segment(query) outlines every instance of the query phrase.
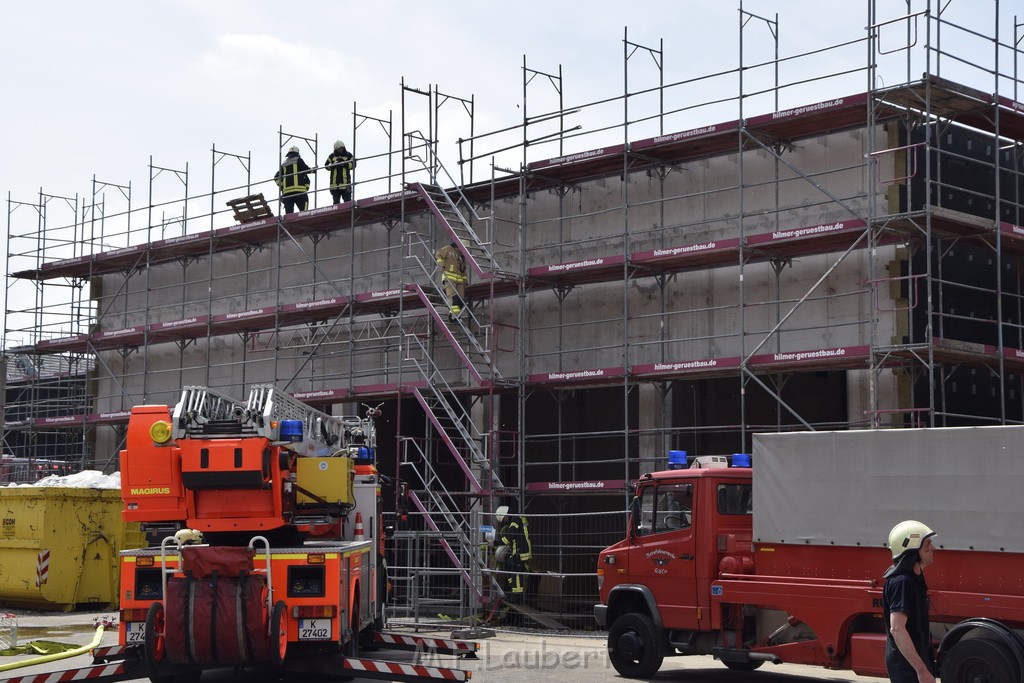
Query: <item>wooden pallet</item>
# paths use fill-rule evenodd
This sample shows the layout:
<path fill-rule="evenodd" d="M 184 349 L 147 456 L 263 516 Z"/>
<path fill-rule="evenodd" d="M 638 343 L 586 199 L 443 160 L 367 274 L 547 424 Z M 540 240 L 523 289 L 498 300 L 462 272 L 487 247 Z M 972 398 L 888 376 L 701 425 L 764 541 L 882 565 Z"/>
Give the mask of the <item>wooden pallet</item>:
<path fill-rule="evenodd" d="M 234 212 L 234 219 L 240 223 L 245 223 L 269 217 L 273 217 L 274 215 L 267 203 L 263 194 L 261 193 L 231 200 L 226 203 Z"/>

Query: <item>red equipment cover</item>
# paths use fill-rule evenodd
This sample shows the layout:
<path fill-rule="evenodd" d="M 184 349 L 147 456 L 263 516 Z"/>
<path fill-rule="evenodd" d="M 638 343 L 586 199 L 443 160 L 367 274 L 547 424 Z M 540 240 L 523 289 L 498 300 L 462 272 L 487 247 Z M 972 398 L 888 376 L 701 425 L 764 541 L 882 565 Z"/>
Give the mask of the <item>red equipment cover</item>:
<path fill-rule="evenodd" d="M 229 577 L 236 577 L 244 573 L 252 573 L 255 550 L 250 548 L 242 547 L 200 546 L 194 547 L 186 546 L 182 548 L 182 567 L 185 574 L 197 579 L 204 579 L 217 574 L 220 578 Z"/>
<path fill-rule="evenodd" d="M 269 661 L 268 613 L 266 608 L 267 590 L 265 577 L 261 574 L 253 575 L 244 574 L 238 577 L 212 577 L 207 579 L 183 578 L 174 577 L 168 580 L 165 602 L 165 650 L 168 661 L 178 663 L 217 664 Z"/>

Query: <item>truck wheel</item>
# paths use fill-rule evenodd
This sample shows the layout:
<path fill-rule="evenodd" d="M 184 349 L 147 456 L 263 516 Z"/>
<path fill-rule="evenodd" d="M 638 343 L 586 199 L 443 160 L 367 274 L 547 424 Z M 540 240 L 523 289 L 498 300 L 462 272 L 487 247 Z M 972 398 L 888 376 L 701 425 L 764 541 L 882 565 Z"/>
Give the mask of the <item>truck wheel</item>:
<path fill-rule="evenodd" d="M 360 626 L 360 618 L 357 599 L 357 605 L 353 607 L 351 625 L 351 637 L 344 649 L 344 656 L 352 658 L 357 658 L 359 653 L 359 641 L 361 636 L 359 628 Z"/>
<path fill-rule="evenodd" d="M 155 670 L 161 666 L 165 658 L 165 623 L 164 608 L 162 602 L 154 602 L 150 607 L 147 613 L 144 629 L 144 651 L 145 661 L 151 670 Z"/>
<path fill-rule="evenodd" d="M 985 638 L 963 639 L 951 649 L 942 661 L 941 678 L 944 683 L 1018 683 L 1019 676 L 1014 659 L 1004 646 L 993 640 Z"/>
<path fill-rule="evenodd" d="M 286 603 L 282 601 L 278 601 L 274 606 L 272 611 L 270 625 L 270 646 L 272 663 L 277 667 L 283 666 L 286 657 L 288 645 L 287 632 L 287 607 Z"/>
<path fill-rule="evenodd" d="M 623 676 L 633 678 L 649 678 L 658 671 L 663 661 L 663 657 L 658 648 L 656 627 L 650 617 L 644 614 L 630 613 L 620 617 L 613 622 L 609 630 L 608 641 L 609 658 L 617 672 Z"/>

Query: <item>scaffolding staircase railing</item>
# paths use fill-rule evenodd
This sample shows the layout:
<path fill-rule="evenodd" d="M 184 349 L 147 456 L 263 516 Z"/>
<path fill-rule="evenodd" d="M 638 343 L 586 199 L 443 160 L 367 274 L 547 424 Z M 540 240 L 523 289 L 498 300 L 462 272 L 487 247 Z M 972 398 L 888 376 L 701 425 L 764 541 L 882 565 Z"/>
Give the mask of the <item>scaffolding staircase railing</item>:
<path fill-rule="evenodd" d="M 457 323 L 453 321 L 446 323 L 445 318 L 448 308 L 448 300 L 433 287 L 427 288 L 417 284 L 408 286 L 410 290 L 415 292 L 430 316 L 434 321 L 437 328 L 447 340 L 463 364 L 478 385 L 483 385 L 489 382 L 493 376 L 500 381 L 501 377 L 492 367 L 489 353 L 475 336 L 466 329 L 474 326 L 472 322 Z M 461 344 L 456 336 L 456 330 L 451 329 L 453 325 L 462 330 L 466 339 L 465 345 Z"/>
<path fill-rule="evenodd" d="M 482 432 L 435 360 L 428 336 L 408 334 L 406 338 L 406 362 L 413 364 L 425 381 L 425 387 L 412 390 L 438 438 L 450 452 L 468 482 L 470 495 L 489 496 L 505 488 L 488 455 L 488 434 Z M 451 314 L 452 300 L 442 286 L 443 271 L 437 262 L 433 234 L 428 236 L 411 229 L 406 231 L 407 257 L 415 261 L 427 284 L 408 284 L 407 290 L 415 292 L 439 332 L 451 346 L 473 382 L 491 389 L 506 383 L 495 365 L 489 337 L 491 326 L 480 319 L 481 311 L 464 302 L 458 315 Z M 480 279 L 493 281 L 497 268 L 490 249 L 491 219 L 481 218 L 436 157 L 431 144 L 419 139 L 425 157 L 419 158 L 430 175 L 430 184 L 411 183 L 406 186 L 417 192 L 429 208 L 447 239 L 440 237 L 438 246 L 451 240 L 463 255 L 470 270 Z M 409 490 L 410 501 L 423 514 L 426 526 L 438 533 L 453 564 L 483 602 L 481 587 L 484 575 L 494 584 L 491 594 L 501 598 L 503 594 L 487 567 L 478 544 L 472 543 L 472 532 L 457 512 L 463 508 L 433 469 L 426 455 L 419 452 L 416 474 L 421 491 Z M 437 181 L 438 173 L 446 174 L 455 191 L 445 192 Z M 465 547 L 461 556 L 445 539 L 450 533 Z M 483 240 L 473 227 L 474 223 L 483 226 L 487 238 Z M 407 448 L 403 453 L 403 465 L 412 465 Z M 468 558 L 468 566 L 459 559 L 463 555 Z"/>
<path fill-rule="evenodd" d="M 474 538 L 474 530 L 467 521 L 467 516 L 453 513 L 461 507 L 448 490 L 431 463 L 430 458 L 419 443 L 412 439 L 402 439 L 401 452 L 401 465 L 404 473 L 411 472 L 422 488 L 410 486 L 407 495 L 414 506 L 421 514 L 426 525 L 438 535 L 438 541 L 464 583 L 474 594 L 480 604 L 486 601 L 482 583 L 485 577 L 491 584 L 489 593 L 501 598 L 504 594 L 487 565 L 486 556 L 478 539 Z M 453 546 L 450 539 L 456 540 L 458 547 Z M 408 483 L 409 475 L 402 474 Z M 438 521 L 443 522 L 445 529 L 439 525 Z M 429 504 L 421 497 L 421 493 Z"/>
<path fill-rule="evenodd" d="M 433 258 L 433 252 L 425 237 L 410 230 L 407 234 L 409 250 L 408 257 L 415 261 L 426 278 L 427 284 L 409 284 L 408 289 L 415 292 L 430 316 L 478 384 L 504 384 L 505 380 L 494 365 L 492 354 L 489 348 L 491 327 L 469 305 L 465 305 L 457 316 L 450 315 L 451 302 L 441 286 L 442 271 Z"/>
<path fill-rule="evenodd" d="M 505 488 L 485 451 L 489 436 L 479 429 L 466 407 L 459 400 L 452 400 L 456 391 L 446 379 L 443 372 L 436 364 L 423 339 L 417 335 L 406 335 L 406 360 L 416 367 L 426 382 L 424 389 L 414 388 L 413 393 L 441 440 L 449 450 L 470 483 L 475 494 L 485 494 Z M 457 444 L 464 444 L 465 448 L 461 450 Z"/>
<path fill-rule="evenodd" d="M 418 154 L 408 154 L 409 159 L 421 162 L 431 178 L 429 183 L 410 183 L 406 186 L 419 194 L 442 227 L 466 258 L 467 264 L 477 277 L 484 280 L 502 274 L 491 249 L 493 242 L 493 218 L 479 215 L 456 181 L 438 157 L 433 144 L 417 131 L 409 134 L 409 148 Z M 484 236 L 474 229 L 473 224 L 483 227 Z M 445 185 L 453 189 L 444 190 Z"/>
<path fill-rule="evenodd" d="M 408 188 L 417 192 L 424 200 L 429 209 L 444 230 L 466 258 L 467 265 L 479 279 L 490 279 L 497 269 L 493 255 L 490 250 L 488 242 L 481 240 L 471 226 L 470 220 L 465 217 L 455 200 L 440 186 L 420 183 L 411 183 Z M 473 209 L 469 207 L 473 219 L 481 220 Z M 457 195 L 462 196 L 460 190 Z"/>

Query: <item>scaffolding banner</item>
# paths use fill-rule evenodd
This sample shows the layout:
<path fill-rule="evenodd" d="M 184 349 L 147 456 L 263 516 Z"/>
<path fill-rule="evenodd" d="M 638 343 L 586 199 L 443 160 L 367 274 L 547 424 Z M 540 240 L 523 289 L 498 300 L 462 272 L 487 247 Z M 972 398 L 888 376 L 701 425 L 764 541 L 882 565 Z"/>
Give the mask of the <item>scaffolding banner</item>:
<path fill-rule="evenodd" d="M 536 482 L 528 483 L 526 487 L 528 491 L 540 492 L 579 493 L 579 492 L 618 493 L 624 491 L 626 486 L 626 480 L 586 480 L 584 481 L 564 481 Z"/>

